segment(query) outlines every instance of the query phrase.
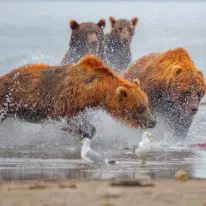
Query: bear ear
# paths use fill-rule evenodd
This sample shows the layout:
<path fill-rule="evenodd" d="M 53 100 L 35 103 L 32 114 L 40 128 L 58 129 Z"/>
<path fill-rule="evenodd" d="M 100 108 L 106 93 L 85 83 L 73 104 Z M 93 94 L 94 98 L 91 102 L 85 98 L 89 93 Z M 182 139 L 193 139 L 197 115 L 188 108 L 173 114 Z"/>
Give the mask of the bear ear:
<path fill-rule="evenodd" d="M 133 17 L 131 20 L 131 21 L 134 27 L 135 25 L 136 27 L 136 25 L 138 22 L 138 18 L 137 17 Z"/>
<path fill-rule="evenodd" d="M 136 87 L 140 87 L 140 81 L 137 79 L 136 78 L 133 82 L 138 86 Z"/>
<path fill-rule="evenodd" d="M 120 102 L 121 102 L 128 96 L 127 89 L 123 86 L 119 86 L 118 88 L 117 86 L 116 93 L 116 94 Z"/>
<path fill-rule="evenodd" d="M 106 23 L 105 19 L 100 19 L 100 20 L 97 24 L 100 28 L 104 28 L 106 24 Z"/>
<path fill-rule="evenodd" d="M 112 27 L 116 24 L 116 22 L 115 18 L 111 16 L 110 18 L 109 16 L 109 19 L 111 23 Z"/>
<path fill-rule="evenodd" d="M 70 28 L 73 30 L 78 28 L 79 26 L 80 25 L 76 22 L 78 21 L 72 20 L 70 22 Z"/>

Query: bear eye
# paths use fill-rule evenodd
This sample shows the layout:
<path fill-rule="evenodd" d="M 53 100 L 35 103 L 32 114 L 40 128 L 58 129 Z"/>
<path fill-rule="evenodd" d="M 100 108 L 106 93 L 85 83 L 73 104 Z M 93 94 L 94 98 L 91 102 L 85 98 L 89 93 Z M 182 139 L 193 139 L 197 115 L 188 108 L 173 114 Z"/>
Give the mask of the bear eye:
<path fill-rule="evenodd" d="M 140 105 L 138 109 L 137 108 L 137 112 L 140 114 L 143 113 L 146 109 L 147 108 L 143 105 Z"/>
<path fill-rule="evenodd" d="M 201 98 L 201 94 L 202 93 L 198 92 L 197 93 L 198 98 Z"/>
<path fill-rule="evenodd" d="M 187 91 L 184 92 L 183 92 L 179 95 L 179 99 L 180 101 L 184 101 L 187 97 L 191 96 L 191 92 Z"/>
<path fill-rule="evenodd" d="M 119 28 L 120 33 L 123 29 L 122 27 L 119 27 Z"/>
<path fill-rule="evenodd" d="M 132 28 L 128 28 L 129 33 L 133 34 L 131 33 L 133 33 L 133 29 Z"/>

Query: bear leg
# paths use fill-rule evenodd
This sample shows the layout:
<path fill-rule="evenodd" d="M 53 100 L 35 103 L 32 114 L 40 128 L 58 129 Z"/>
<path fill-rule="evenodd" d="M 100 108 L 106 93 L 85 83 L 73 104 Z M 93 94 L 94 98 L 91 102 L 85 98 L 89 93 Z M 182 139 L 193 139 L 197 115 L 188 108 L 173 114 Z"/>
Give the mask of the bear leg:
<path fill-rule="evenodd" d="M 74 118 L 68 120 L 67 122 L 67 126 L 61 129 L 67 132 L 72 134 L 72 135 L 76 136 L 81 139 L 86 138 L 92 139 L 96 132 L 96 128 L 90 122 L 90 115 L 80 114 L 80 115 Z"/>

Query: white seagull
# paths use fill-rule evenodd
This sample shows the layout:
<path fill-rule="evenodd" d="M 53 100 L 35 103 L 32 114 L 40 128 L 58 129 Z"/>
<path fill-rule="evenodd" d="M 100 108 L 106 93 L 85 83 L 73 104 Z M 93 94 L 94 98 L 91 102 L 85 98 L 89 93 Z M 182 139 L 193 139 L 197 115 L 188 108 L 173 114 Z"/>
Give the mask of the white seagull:
<path fill-rule="evenodd" d="M 91 149 L 90 145 L 91 141 L 89 138 L 85 138 L 80 142 L 83 144 L 81 150 L 81 158 L 86 161 L 90 163 L 99 164 L 104 164 L 108 165 L 110 164 L 114 164 L 117 162 L 113 161 L 108 161 L 108 160 L 103 158 L 101 155 Z"/>
<path fill-rule="evenodd" d="M 151 151 L 151 143 L 150 139 L 152 135 L 152 134 L 148 132 L 144 132 L 142 139 L 142 141 L 140 141 L 136 150 L 135 151 L 136 156 L 137 154 L 138 159 L 142 160 L 142 165 L 146 164 L 145 163 L 146 158 L 147 154 Z"/>

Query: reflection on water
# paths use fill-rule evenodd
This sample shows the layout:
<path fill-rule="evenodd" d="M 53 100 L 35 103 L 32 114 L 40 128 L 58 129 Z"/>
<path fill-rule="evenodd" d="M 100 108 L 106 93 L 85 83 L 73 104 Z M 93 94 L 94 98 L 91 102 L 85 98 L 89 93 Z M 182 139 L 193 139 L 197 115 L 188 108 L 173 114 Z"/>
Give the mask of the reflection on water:
<path fill-rule="evenodd" d="M 105 179 L 128 178 L 132 179 L 136 178 L 151 179 L 172 178 L 177 170 L 184 169 L 189 173 L 191 177 L 198 178 L 206 178 L 206 151 L 188 150 L 183 150 L 179 151 L 175 150 L 162 151 L 158 150 L 152 151 L 149 155 L 145 167 L 141 166 L 135 155 L 131 153 L 122 155 L 114 159 L 119 161 L 119 164 L 106 166 L 107 165 L 98 166 L 90 165 L 79 159 L 78 154 L 74 154 L 68 153 L 68 156 L 75 158 L 72 159 L 46 159 L 38 158 L 34 159 L 28 158 L 0 158 L 0 180 L 20 180 L 43 179 L 76 179 L 80 180 L 97 179 Z M 22 151 L 15 151 L 15 156 L 18 152 L 20 157 Z M 42 155 L 39 153 L 36 151 L 37 154 Z M 12 154 L 11 150 L 9 154 Z"/>

